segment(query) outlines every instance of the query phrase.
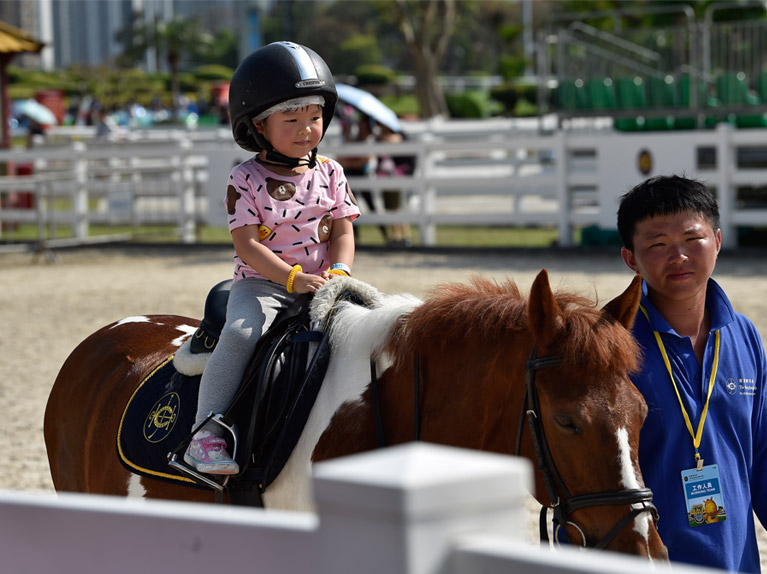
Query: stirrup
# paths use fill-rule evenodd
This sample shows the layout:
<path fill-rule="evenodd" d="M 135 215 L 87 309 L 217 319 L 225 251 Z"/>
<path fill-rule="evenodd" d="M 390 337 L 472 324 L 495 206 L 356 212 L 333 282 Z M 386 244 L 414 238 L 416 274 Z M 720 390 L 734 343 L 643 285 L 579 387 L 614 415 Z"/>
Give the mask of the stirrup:
<path fill-rule="evenodd" d="M 210 422 L 216 423 L 231 435 L 233 443 L 231 458 L 236 461 L 238 446 L 238 433 L 236 425 L 229 426 L 223 419 L 223 415 L 219 414 L 215 414 L 211 412 L 206 419 L 193 430 L 190 436 L 179 445 L 176 450 L 168 453 L 168 465 L 174 469 L 188 476 L 199 484 L 211 488 L 217 492 L 222 492 L 227 485 L 230 477 L 235 475 L 219 475 L 224 477 L 221 482 L 204 475 L 192 467 L 183 460 L 183 453 L 194 436 L 201 429 Z M 179 459 L 179 452 L 182 452 L 181 456 Z"/>

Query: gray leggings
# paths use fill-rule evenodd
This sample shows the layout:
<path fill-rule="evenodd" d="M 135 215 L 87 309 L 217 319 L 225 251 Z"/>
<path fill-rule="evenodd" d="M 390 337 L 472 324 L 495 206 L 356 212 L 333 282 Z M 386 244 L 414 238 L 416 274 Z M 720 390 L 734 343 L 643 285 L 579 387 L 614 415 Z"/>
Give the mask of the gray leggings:
<path fill-rule="evenodd" d="M 298 294 L 288 294 L 285 287 L 267 280 L 251 278 L 247 278 L 235 282 L 232 286 L 227 306 L 226 322 L 218 342 L 204 370 L 200 384 L 195 427 L 199 424 L 211 413 L 222 414 L 230 405 L 238 388 L 258 340 L 273 322 L 279 311 L 286 307 L 297 298 Z M 204 429 L 222 437 L 222 428 L 218 425 L 209 423 Z"/>

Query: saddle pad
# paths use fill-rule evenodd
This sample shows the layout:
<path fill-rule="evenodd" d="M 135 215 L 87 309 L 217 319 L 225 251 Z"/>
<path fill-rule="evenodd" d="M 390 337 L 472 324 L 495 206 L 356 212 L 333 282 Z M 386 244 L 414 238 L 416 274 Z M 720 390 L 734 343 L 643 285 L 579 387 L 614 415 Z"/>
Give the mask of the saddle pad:
<path fill-rule="evenodd" d="M 172 355 L 151 372 L 139 385 L 127 403 L 118 429 L 116 445 L 120 461 L 131 472 L 152 478 L 198 486 L 192 479 L 175 473 L 168 463 L 168 454 L 190 435 L 196 412 L 200 376 L 188 377 L 177 372 L 173 365 Z"/>

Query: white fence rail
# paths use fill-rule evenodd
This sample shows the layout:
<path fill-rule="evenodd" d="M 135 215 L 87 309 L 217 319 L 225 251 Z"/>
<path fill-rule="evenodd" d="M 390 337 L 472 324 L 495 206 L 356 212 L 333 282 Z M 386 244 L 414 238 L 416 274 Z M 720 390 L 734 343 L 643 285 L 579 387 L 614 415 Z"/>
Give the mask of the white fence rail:
<path fill-rule="evenodd" d="M 767 226 L 767 130 L 738 130 L 721 123 L 716 130 L 624 133 L 607 129 L 555 130 L 544 133 L 533 125 L 509 121 L 433 122 L 411 126 L 412 139 L 400 144 L 342 144 L 332 131 L 320 151 L 332 157 L 391 154 L 417 156 L 415 174 L 396 178 L 350 177 L 353 191 L 370 191 L 380 209 L 382 190 L 396 189 L 405 195 L 404 209 L 395 213 L 377 209 L 359 221 L 367 226 L 405 222 L 419 228 L 422 244 L 434 245 L 437 226 L 537 226 L 557 229 L 561 246 L 574 245 L 576 229 L 588 226 L 614 230 L 619 196 L 647 176 L 676 173 L 699 177 L 718 190 L 725 247 L 736 247 L 738 226 Z M 222 199 L 226 180 L 233 163 L 248 158 L 248 153 L 235 146 L 227 132 L 219 130 L 207 139 L 196 132 L 179 132 L 171 139 L 154 137 L 117 143 L 80 142 L 31 150 L 0 152 L 0 163 L 34 163 L 34 174 L 26 177 L 0 177 L 0 192 L 26 190 L 36 195 L 35 210 L 0 208 L 0 223 L 36 223 L 40 241 L 51 241 L 57 223 L 71 226 L 73 241 L 90 241 L 89 226 L 161 223 L 176 225 L 183 242 L 194 242 L 197 224 L 225 226 L 226 216 Z M 600 122 L 594 119 L 585 126 L 592 128 Z"/>
<path fill-rule="evenodd" d="M 393 574 L 461 574 L 476 572 L 513 574 L 658 573 L 671 572 L 671 566 L 606 552 L 544 551 L 525 542 L 526 490 L 532 479 L 532 469 L 525 459 L 415 443 L 318 464 L 313 483 L 318 514 L 271 512 L 253 509 L 69 494 L 57 496 L 0 491 L 0 549 L 4 572 L 78 574 L 107 572 L 117 574 L 157 570 L 190 574 L 222 571 L 291 574 Z M 675 574 L 702 574 L 703 570 L 674 565 Z"/>

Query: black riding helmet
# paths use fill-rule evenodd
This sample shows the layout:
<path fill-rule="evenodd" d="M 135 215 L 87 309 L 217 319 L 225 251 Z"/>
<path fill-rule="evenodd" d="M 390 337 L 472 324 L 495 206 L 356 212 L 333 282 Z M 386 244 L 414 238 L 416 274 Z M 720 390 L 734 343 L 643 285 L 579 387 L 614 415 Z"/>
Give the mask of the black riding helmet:
<path fill-rule="evenodd" d="M 294 167 L 298 160 L 284 156 L 273 150 L 272 146 L 255 128 L 252 119 L 276 104 L 299 97 L 318 95 L 324 97 L 323 116 L 323 137 L 333 117 L 337 100 L 337 94 L 332 74 L 323 59 L 310 48 L 290 42 L 276 42 L 255 50 L 242 61 L 235 71 L 229 87 L 229 110 L 234 139 L 241 148 L 254 152 L 268 150 L 270 163 L 283 166 Z"/>

